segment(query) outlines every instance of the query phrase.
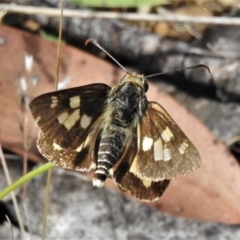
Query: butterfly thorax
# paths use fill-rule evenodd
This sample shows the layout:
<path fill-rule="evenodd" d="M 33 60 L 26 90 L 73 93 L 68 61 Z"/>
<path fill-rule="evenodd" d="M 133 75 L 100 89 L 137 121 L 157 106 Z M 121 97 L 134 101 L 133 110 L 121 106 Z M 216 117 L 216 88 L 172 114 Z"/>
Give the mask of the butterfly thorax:
<path fill-rule="evenodd" d="M 103 186 L 105 180 L 109 175 L 109 171 L 117 162 L 121 157 L 125 144 L 130 144 L 128 139 L 131 139 L 131 134 L 135 134 L 135 130 L 140 117 L 146 111 L 147 107 L 147 100 L 145 96 L 145 92 L 142 88 L 135 84 L 127 82 L 122 84 L 116 88 L 113 88 L 109 95 L 109 102 L 108 106 L 106 110 L 106 119 L 104 119 L 104 127 L 101 136 L 98 149 L 97 166 L 95 172 L 95 177 L 93 181 L 93 185 L 99 187 Z"/>

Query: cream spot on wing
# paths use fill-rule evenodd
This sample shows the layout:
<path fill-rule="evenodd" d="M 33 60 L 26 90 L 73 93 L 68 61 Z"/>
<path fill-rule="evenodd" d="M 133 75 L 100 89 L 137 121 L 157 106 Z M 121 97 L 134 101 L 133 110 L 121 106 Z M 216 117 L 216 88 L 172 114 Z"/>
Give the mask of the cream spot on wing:
<path fill-rule="evenodd" d="M 113 177 L 114 171 L 114 169 L 112 168 L 110 169 L 109 170 L 109 176 Z"/>
<path fill-rule="evenodd" d="M 51 106 L 51 108 L 55 108 L 57 105 L 57 103 L 52 103 Z"/>
<path fill-rule="evenodd" d="M 145 178 L 143 178 L 142 181 L 143 185 L 147 188 L 151 186 L 152 182 L 152 180 Z"/>
<path fill-rule="evenodd" d="M 84 143 L 84 147 L 88 145 L 89 145 L 91 137 L 90 138 L 89 134 Z"/>
<path fill-rule="evenodd" d="M 54 150 L 62 150 L 62 147 L 61 146 L 54 142 L 53 145 Z"/>
<path fill-rule="evenodd" d="M 142 147 L 143 151 L 147 151 L 150 150 L 153 144 L 153 139 L 145 136 L 143 139 L 142 143 Z"/>
<path fill-rule="evenodd" d="M 173 133 L 171 131 L 167 126 L 165 130 L 170 137 L 170 138 L 173 137 Z"/>
<path fill-rule="evenodd" d="M 92 118 L 84 114 L 81 119 L 80 124 L 80 126 L 84 129 L 88 127 L 90 125 Z"/>
<path fill-rule="evenodd" d="M 38 116 L 36 119 L 36 123 L 37 123 L 41 120 L 41 116 Z"/>
<path fill-rule="evenodd" d="M 58 98 L 55 96 L 51 96 L 51 108 L 55 108 L 56 107 L 58 102 Z"/>
<path fill-rule="evenodd" d="M 70 115 L 69 116 L 64 122 L 63 125 L 69 130 L 73 127 L 75 123 L 79 120 L 80 116 L 80 109 L 77 109 Z"/>
<path fill-rule="evenodd" d="M 155 161 L 159 161 L 164 159 L 163 151 L 163 147 L 161 138 L 158 139 L 158 140 L 154 142 L 154 159 Z"/>
<path fill-rule="evenodd" d="M 130 172 L 137 176 L 138 175 L 137 172 L 138 174 L 137 167 L 137 158 L 135 155 L 135 158 L 134 158 L 130 168 L 129 171 Z"/>
<path fill-rule="evenodd" d="M 64 112 L 58 116 L 58 120 L 61 125 L 68 117 L 70 115 L 66 112 Z"/>
<path fill-rule="evenodd" d="M 183 155 L 185 151 L 186 150 L 181 147 L 179 147 L 179 151 L 181 155 Z"/>
<path fill-rule="evenodd" d="M 92 162 L 90 166 L 90 169 L 96 169 L 96 163 L 94 162 Z"/>
<path fill-rule="evenodd" d="M 164 161 L 168 161 L 171 160 L 171 154 L 169 149 L 167 148 L 166 147 L 163 151 L 163 159 Z"/>
<path fill-rule="evenodd" d="M 74 150 L 77 152 L 80 152 L 82 150 L 83 144 L 82 144 Z"/>
<path fill-rule="evenodd" d="M 80 105 L 81 101 L 80 96 L 75 96 L 73 97 L 72 97 L 68 100 L 70 100 L 70 107 L 72 108 L 76 108 L 80 107 Z"/>
<path fill-rule="evenodd" d="M 183 142 L 178 149 L 179 149 L 180 154 L 184 155 L 182 154 L 184 154 L 186 149 L 188 146 L 189 145 L 185 142 Z"/>
<path fill-rule="evenodd" d="M 88 136 L 84 142 L 78 147 L 74 150 L 77 152 L 81 152 L 82 148 L 87 146 L 88 145 L 89 145 L 91 137 L 88 135 Z"/>
<path fill-rule="evenodd" d="M 140 124 L 138 124 L 137 127 L 137 142 L 138 146 L 137 144 L 138 148 L 139 150 L 140 148 L 140 138 L 141 140 L 140 134 L 141 136 L 140 131 Z"/>
<path fill-rule="evenodd" d="M 161 135 L 162 139 L 166 142 L 169 142 L 173 136 L 173 135 L 171 131 L 167 126 L 164 131 L 163 131 Z"/>

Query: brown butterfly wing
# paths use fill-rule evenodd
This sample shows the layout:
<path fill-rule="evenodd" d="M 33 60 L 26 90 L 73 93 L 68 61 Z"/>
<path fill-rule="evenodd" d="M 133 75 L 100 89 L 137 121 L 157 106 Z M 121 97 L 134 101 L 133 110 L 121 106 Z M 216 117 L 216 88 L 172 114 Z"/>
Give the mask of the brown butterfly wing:
<path fill-rule="evenodd" d="M 153 201 L 159 198 L 163 193 L 167 187 L 170 181 L 168 180 L 159 181 L 155 182 L 150 179 L 144 178 L 138 176 L 133 172 L 131 172 L 132 165 L 135 160 L 138 146 L 137 141 L 137 128 L 134 132 L 134 129 L 131 136 L 126 145 L 121 158 L 118 163 L 113 169 L 113 177 L 115 181 L 118 185 L 121 190 L 126 191 L 130 193 L 135 197 L 140 200 L 145 201 Z"/>
<path fill-rule="evenodd" d="M 70 169 L 82 171 L 88 171 L 95 168 L 96 162 L 95 149 L 99 140 L 99 136 L 101 131 L 101 124 L 100 117 L 105 109 L 107 96 L 111 88 L 104 84 L 92 84 L 85 86 L 47 93 L 37 97 L 30 104 L 31 111 L 41 130 L 37 145 L 39 150 L 46 158 L 57 166 Z"/>
<path fill-rule="evenodd" d="M 140 118 L 138 136 L 138 150 L 130 171 L 140 178 L 148 178 L 154 181 L 160 181 L 166 179 L 170 179 L 184 175 L 200 167 L 201 163 L 200 155 L 195 147 L 165 110 L 158 104 L 154 102 L 149 102 L 148 110 L 141 120 Z"/>

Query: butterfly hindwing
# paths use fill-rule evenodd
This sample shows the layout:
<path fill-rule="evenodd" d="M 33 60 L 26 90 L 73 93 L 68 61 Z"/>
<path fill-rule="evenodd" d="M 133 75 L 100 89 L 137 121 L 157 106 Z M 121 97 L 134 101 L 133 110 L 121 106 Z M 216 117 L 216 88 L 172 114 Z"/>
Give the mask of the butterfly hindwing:
<path fill-rule="evenodd" d="M 37 145 L 39 150 L 41 154 L 45 157 L 51 162 L 55 164 L 56 166 L 78 171 L 90 171 L 91 169 L 95 169 L 96 165 L 96 151 L 95 147 L 96 147 L 99 140 L 100 128 L 99 129 L 90 134 L 82 143 L 79 147 L 73 150 L 69 148 L 63 148 L 55 142 L 49 139 L 46 134 L 40 131 Z"/>
<path fill-rule="evenodd" d="M 113 169 L 113 176 L 112 176 L 119 187 L 122 191 L 126 191 L 130 193 L 135 197 L 143 201 L 153 201 L 159 198 L 163 193 L 169 184 L 170 180 L 166 180 L 155 182 L 150 179 L 144 178 L 139 177 L 132 172 L 131 171 L 132 165 L 136 156 L 138 146 L 137 141 L 137 128 L 136 131 L 132 130 L 132 134 L 126 145 L 124 149 L 123 154 L 118 163 Z"/>
<path fill-rule="evenodd" d="M 146 113 L 140 121 L 139 123 L 138 138 L 138 151 L 130 169 L 130 171 L 140 178 L 148 178 L 155 182 L 166 179 L 170 179 L 184 175 L 196 169 L 200 166 L 201 162 L 199 154 L 195 147 L 186 136 L 169 115 L 160 105 L 154 102 L 149 102 L 148 109 Z"/>

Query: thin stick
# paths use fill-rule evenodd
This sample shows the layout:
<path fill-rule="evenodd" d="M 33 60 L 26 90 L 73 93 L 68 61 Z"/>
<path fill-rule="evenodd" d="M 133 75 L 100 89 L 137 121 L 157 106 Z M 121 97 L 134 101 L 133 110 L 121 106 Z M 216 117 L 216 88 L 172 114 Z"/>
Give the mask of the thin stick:
<path fill-rule="evenodd" d="M 24 150 L 23 157 L 23 175 L 25 175 L 27 173 L 28 169 L 28 154 L 29 148 L 28 139 L 29 137 L 28 132 L 29 122 L 28 115 L 27 110 L 28 112 L 28 107 L 25 101 L 23 108 L 24 106 L 23 115 L 23 146 Z M 26 199 L 27 195 L 27 184 L 24 184 L 23 186 L 22 199 Z"/>
<path fill-rule="evenodd" d="M 10 226 L 11 238 L 13 240 L 14 239 L 13 234 L 13 227 L 11 222 L 8 216 L 6 214 L 5 216 Z"/>
<path fill-rule="evenodd" d="M 56 60 L 57 58 L 56 65 L 56 72 L 55 87 L 55 91 L 56 91 L 58 87 L 59 77 L 59 72 L 60 60 L 61 46 L 62 34 L 63 18 L 63 10 L 65 2 L 65 0 L 62 0 L 61 5 L 60 21 L 59 26 L 59 33 L 58 42 L 57 55 Z"/>
<path fill-rule="evenodd" d="M 237 137 L 234 137 L 230 139 L 229 138 L 226 142 L 227 147 L 228 146 L 232 145 L 232 144 L 237 142 L 240 141 L 240 136 L 235 136 Z"/>
<path fill-rule="evenodd" d="M 50 195 L 52 175 L 52 169 L 50 169 L 48 170 L 47 179 L 46 187 L 45 202 L 43 216 L 44 216 L 43 221 L 42 236 L 42 240 L 46 239 L 47 223 L 47 218 L 50 206 Z"/>
<path fill-rule="evenodd" d="M 223 25 L 240 26 L 240 18 L 236 17 L 213 17 L 197 16 L 175 15 L 173 14 L 165 16 L 161 16 L 157 14 L 137 13 L 128 13 L 106 12 L 96 12 L 84 10 L 75 10 L 65 9 L 63 17 L 70 17 L 93 18 L 116 19 L 134 21 L 161 22 L 163 21 L 168 22 L 183 23 L 206 24 Z M 11 12 L 15 12 L 33 15 L 36 14 L 40 14 L 48 16 L 59 16 L 59 10 L 57 9 L 42 7 L 22 6 L 16 5 L 0 4 L 0 9 L 5 10 Z"/>
<path fill-rule="evenodd" d="M 42 240 L 44 240 L 46 237 L 47 225 L 47 218 L 50 206 L 51 186 L 52 173 L 52 169 L 49 169 L 48 171 L 47 178 L 45 200 L 44 210 L 43 217 L 44 215 L 43 221 L 42 236 Z M 60 18 L 59 29 L 58 44 L 57 55 L 56 60 L 57 58 L 56 65 L 56 72 L 55 87 L 55 91 L 57 91 L 58 90 L 59 74 L 60 61 L 61 47 L 62 34 L 63 18 L 63 12 L 64 8 L 65 0 L 62 0 L 61 3 L 61 9 Z"/>
<path fill-rule="evenodd" d="M 16 196 L 14 192 L 11 192 L 11 196 L 13 203 L 17 218 L 20 227 L 21 233 L 23 238 L 25 238 L 25 231 L 22 218 L 21 217 L 20 211 L 18 205 L 16 198 Z M 8 172 L 8 168 L 4 156 L 2 149 L 1 144 L 0 142 L 0 157 L 3 168 L 6 178 L 8 185 L 10 185 L 12 183 L 9 171 Z"/>

